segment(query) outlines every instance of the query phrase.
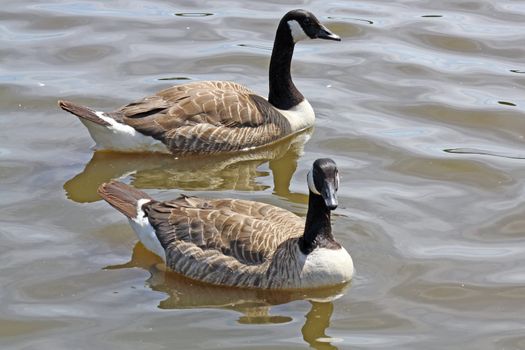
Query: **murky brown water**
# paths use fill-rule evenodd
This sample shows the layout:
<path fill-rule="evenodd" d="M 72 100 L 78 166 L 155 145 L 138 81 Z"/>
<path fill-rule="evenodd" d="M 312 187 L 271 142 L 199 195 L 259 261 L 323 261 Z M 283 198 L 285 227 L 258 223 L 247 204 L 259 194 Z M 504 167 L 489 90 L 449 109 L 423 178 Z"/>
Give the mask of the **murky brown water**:
<path fill-rule="evenodd" d="M 525 148 L 525 2 L 513 0 L 469 1 L 311 1 L 296 3 L 245 1 L 21 1 L 4 2 L 0 11 L 0 207 L 0 348 L 5 349 L 247 349 L 304 349 L 310 346 L 319 349 L 525 349 Z M 96 198 L 96 185 L 111 178 L 120 178 L 161 198 L 172 198 L 181 191 L 197 195 L 238 197 L 274 203 L 303 215 L 306 210 L 305 174 L 316 157 L 333 156 L 343 173 L 339 207 L 334 222 L 336 235 L 353 255 L 357 274 L 350 288 L 302 294 L 248 292 L 200 285 L 158 270 L 158 260 L 140 245 L 123 217 Z M 94 153 L 89 135 L 79 121 L 55 107 L 58 97 L 109 110 L 175 83 L 205 79 L 236 80 L 266 95 L 268 60 L 277 21 L 286 10 L 298 7 L 310 9 L 344 39 L 342 43 L 310 42 L 297 46 L 294 64 L 295 82 L 317 111 L 317 124 L 306 144 L 307 135 L 243 157 L 185 161 L 158 156 Z M 344 294 L 334 301 L 327 297 Z"/>

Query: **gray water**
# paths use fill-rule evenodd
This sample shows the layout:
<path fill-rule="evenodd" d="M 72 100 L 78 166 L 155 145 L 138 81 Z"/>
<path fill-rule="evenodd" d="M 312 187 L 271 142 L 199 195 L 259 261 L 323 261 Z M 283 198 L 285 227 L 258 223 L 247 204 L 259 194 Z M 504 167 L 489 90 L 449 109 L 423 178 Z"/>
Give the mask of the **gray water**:
<path fill-rule="evenodd" d="M 525 132 L 525 2 L 508 0 L 472 1 L 305 1 L 301 2 L 219 1 L 20 1 L 3 2 L 0 12 L 0 348 L 5 349 L 307 349 L 525 349 L 525 257 L 525 152 L 523 139 Z M 328 156 L 338 163 L 342 177 L 334 226 L 335 237 L 350 251 L 358 272 L 347 289 L 300 293 L 267 293 L 210 287 L 161 271 L 159 260 L 140 245 L 123 216 L 98 199 L 95 187 L 115 177 L 164 200 L 182 193 L 201 196 L 246 198 L 278 205 L 303 216 L 306 212 L 306 172 L 316 158 Z M 315 130 L 273 147 L 241 156 L 187 161 L 156 155 L 127 155 L 92 151 L 93 143 L 80 121 L 56 107 L 56 99 L 63 98 L 108 111 L 171 85 L 195 80 L 234 80 L 266 96 L 269 57 L 277 21 L 289 8 L 308 8 L 344 40 L 340 43 L 323 41 L 301 42 L 296 48 L 293 66 L 295 83 L 317 111 Z"/>

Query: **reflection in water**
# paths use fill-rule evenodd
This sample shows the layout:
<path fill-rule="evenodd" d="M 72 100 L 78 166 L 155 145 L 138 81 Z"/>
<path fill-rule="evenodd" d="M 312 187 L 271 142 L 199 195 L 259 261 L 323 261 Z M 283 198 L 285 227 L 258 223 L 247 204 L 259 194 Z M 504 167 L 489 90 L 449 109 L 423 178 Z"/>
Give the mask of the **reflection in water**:
<path fill-rule="evenodd" d="M 302 329 L 303 339 L 313 348 L 321 350 L 327 350 L 338 349 L 330 343 L 331 338 L 324 333 L 330 324 L 330 318 L 333 312 L 333 303 L 329 302 L 312 302 L 311 308 L 306 317 L 306 321 Z"/>
<path fill-rule="evenodd" d="M 510 106 L 514 107 L 517 106 L 515 103 L 506 101 L 498 101 L 499 104 L 503 105 Z"/>
<path fill-rule="evenodd" d="M 345 20 L 354 21 L 359 21 L 364 22 L 370 24 L 374 24 L 374 22 L 370 20 L 366 19 L 350 17 L 334 16 L 329 16 L 326 18 L 334 20 L 347 21 Z"/>
<path fill-rule="evenodd" d="M 173 14 L 176 16 L 189 17 L 204 17 L 211 16 L 214 14 L 212 13 L 208 13 L 192 12 L 188 12 L 186 13 L 177 13 Z"/>
<path fill-rule="evenodd" d="M 306 320 L 301 330 L 304 339 L 312 348 L 325 350 L 337 348 L 330 344 L 331 338 L 325 335 L 326 330 L 329 326 L 333 308 L 332 301 L 342 296 L 348 285 L 305 291 L 273 291 L 215 286 L 192 280 L 178 274 L 165 270 L 161 259 L 146 249 L 141 243 L 137 243 L 134 248 L 131 260 L 125 264 L 109 266 L 105 269 L 117 269 L 138 267 L 149 271 L 152 275 L 146 282 L 152 290 L 165 293 L 168 297 L 160 302 L 158 308 L 165 309 L 213 308 L 233 310 L 242 313 L 237 322 L 244 324 L 279 324 L 293 321 L 292 317 L 285 315 L 270 315 L 271 307 L 297 300 L 308 300 L 311 305 L 310 311 L 306 314 Z"/>
<path fill-rule="evenodd" d="M 450 153 L 461 154 L 465 154 L 484 155 L 498 157 L 513 159 L 525 159 L 525 154 L 515 154 L 507 152 L 502 152 L 486 150 L 481 149 L 469 148 L 454 148 L 452 149 L 444 149 L 444 152 Z"/>
<path fill-rule="evenodd" d="M 169 77 L 163 78 L 159 78 L 156 80 L 162 81 L 179 80 L 191 80 L 191 78 L 187 77 L 179 76 L 175 76 L 177 77 Z"/>
<path fill-rule="evenodd" d="M 76 202 L 93 202 L 101 199 L 96 192 L 99 185 L 110 180 L 130 176 L 132 185 L 139 188 L 171 189 L 175 188 L 183 190 L 232 190 L 249 191 L 264 190 L 265 186 L 256 181 L 257 177 L 269 176 L 266 172 L 256 169 L 265 162 L 269 160 L 269 166 L 272 171 L 275 184 L 275 193 L 283 197 L 295 197 L 289 191 L 290 181 L 296 169 L 298 158 L 302 155 L 304 146 L 312 134 L 313 128 L 281 141 L 273 145 L 261 148 L 248 152 L 243 152 L 233 155 L 215 155 L 211 157 L 185 158 L 177 159 L 170 155 L 153 153 L 147 154 L 135 154 L 108 152 L 95 152 L 92 158 L 83 171 L 65 183 L 64 188 L 67 193 L 68 198 Z M 304 198 L 294 198 L 301 202 L 305 202 Z"/>

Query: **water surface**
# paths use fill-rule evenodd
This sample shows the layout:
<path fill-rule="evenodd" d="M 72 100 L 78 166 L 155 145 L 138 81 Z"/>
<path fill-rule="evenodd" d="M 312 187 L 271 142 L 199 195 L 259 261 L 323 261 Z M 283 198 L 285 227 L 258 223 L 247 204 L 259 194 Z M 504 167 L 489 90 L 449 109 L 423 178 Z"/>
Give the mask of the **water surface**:
<path fill-rule="evenodd" d="M 3 349 L 247 349 L 394 349 L 525 349 L 523 306 L 525 302 L 525 148 L 525 51 L 524 40 L 525 6 L 520 1 L 285 1 L 126 1 L 21 1 L 5 2 L 0 12 L 0 193 L 0 297 L 0 344 Z M 180 192 L 211 197 L 234 197 L 273 203 L 304 216 L 306 212 L 306 174 L 314 159 L 328 156 L 336 160 L 341 170 L 340 205 L 334 218 L 335 235 L 352 254 L 358 272 L 349 288 L 312 293 L 264 293 L 211 288 L 162 271 L 158 260 L 140 245 L 123 217 L 97 198 L 95 191 L 99 183 L 117 177 L 161 199 L 170 199 Z M 167 157 L 94 152 L 88 133 L 77 119 L 59 110 L 55 101 L 62 97 L 106 111 L 174 84 L 204 79 L 238 81 L 265 95 L 267 91 L 267 68 L 275 28 L 284 11 L 299 7 L 309 9 L 344 39 L 341 43 L 318 41 L 297 45 L 292 69 L 296 84 L 318 112 L 315 130 L 254 154 L 188 162 Z"/>

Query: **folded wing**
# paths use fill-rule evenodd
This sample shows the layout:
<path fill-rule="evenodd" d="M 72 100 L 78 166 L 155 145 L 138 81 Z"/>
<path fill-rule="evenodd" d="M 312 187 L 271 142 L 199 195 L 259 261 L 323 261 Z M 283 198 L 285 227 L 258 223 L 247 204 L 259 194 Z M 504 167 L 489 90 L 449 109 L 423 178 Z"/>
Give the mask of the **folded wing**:
<path fill-rule="evenodd" d="M 199 260 L 203 255 L 216 254 L 221 255 L 228 260 L 234 260 L 243 265 L 261 265 L 270 259 L 278 246 L 285 240 L 302 235 L 304 228 L 304 222 L 301 218 L 286 210 L 267 204 L 249 201 L 228 199 L 206 200 L 183 196 L 173 201 L 167 202 L 155 202 L 144 207 L 150 223 L 155 227 L 157 235 L 162 246 L 167 250 L 193 246 L 192 251 L 195 259 Z"/>
<path fill-rule="evenodd" d="M 142 100 L 129 104 L 110 114 L 113 118 L 130 126 L 142 133 L 162 141 L 173 153 L 213 153 L 234 151 L 268 144 L 290 133 L 290 125 L 286 118 L 264 99 L 241 85 L 232 82 L 206 81 L 174 86 Z"/>

